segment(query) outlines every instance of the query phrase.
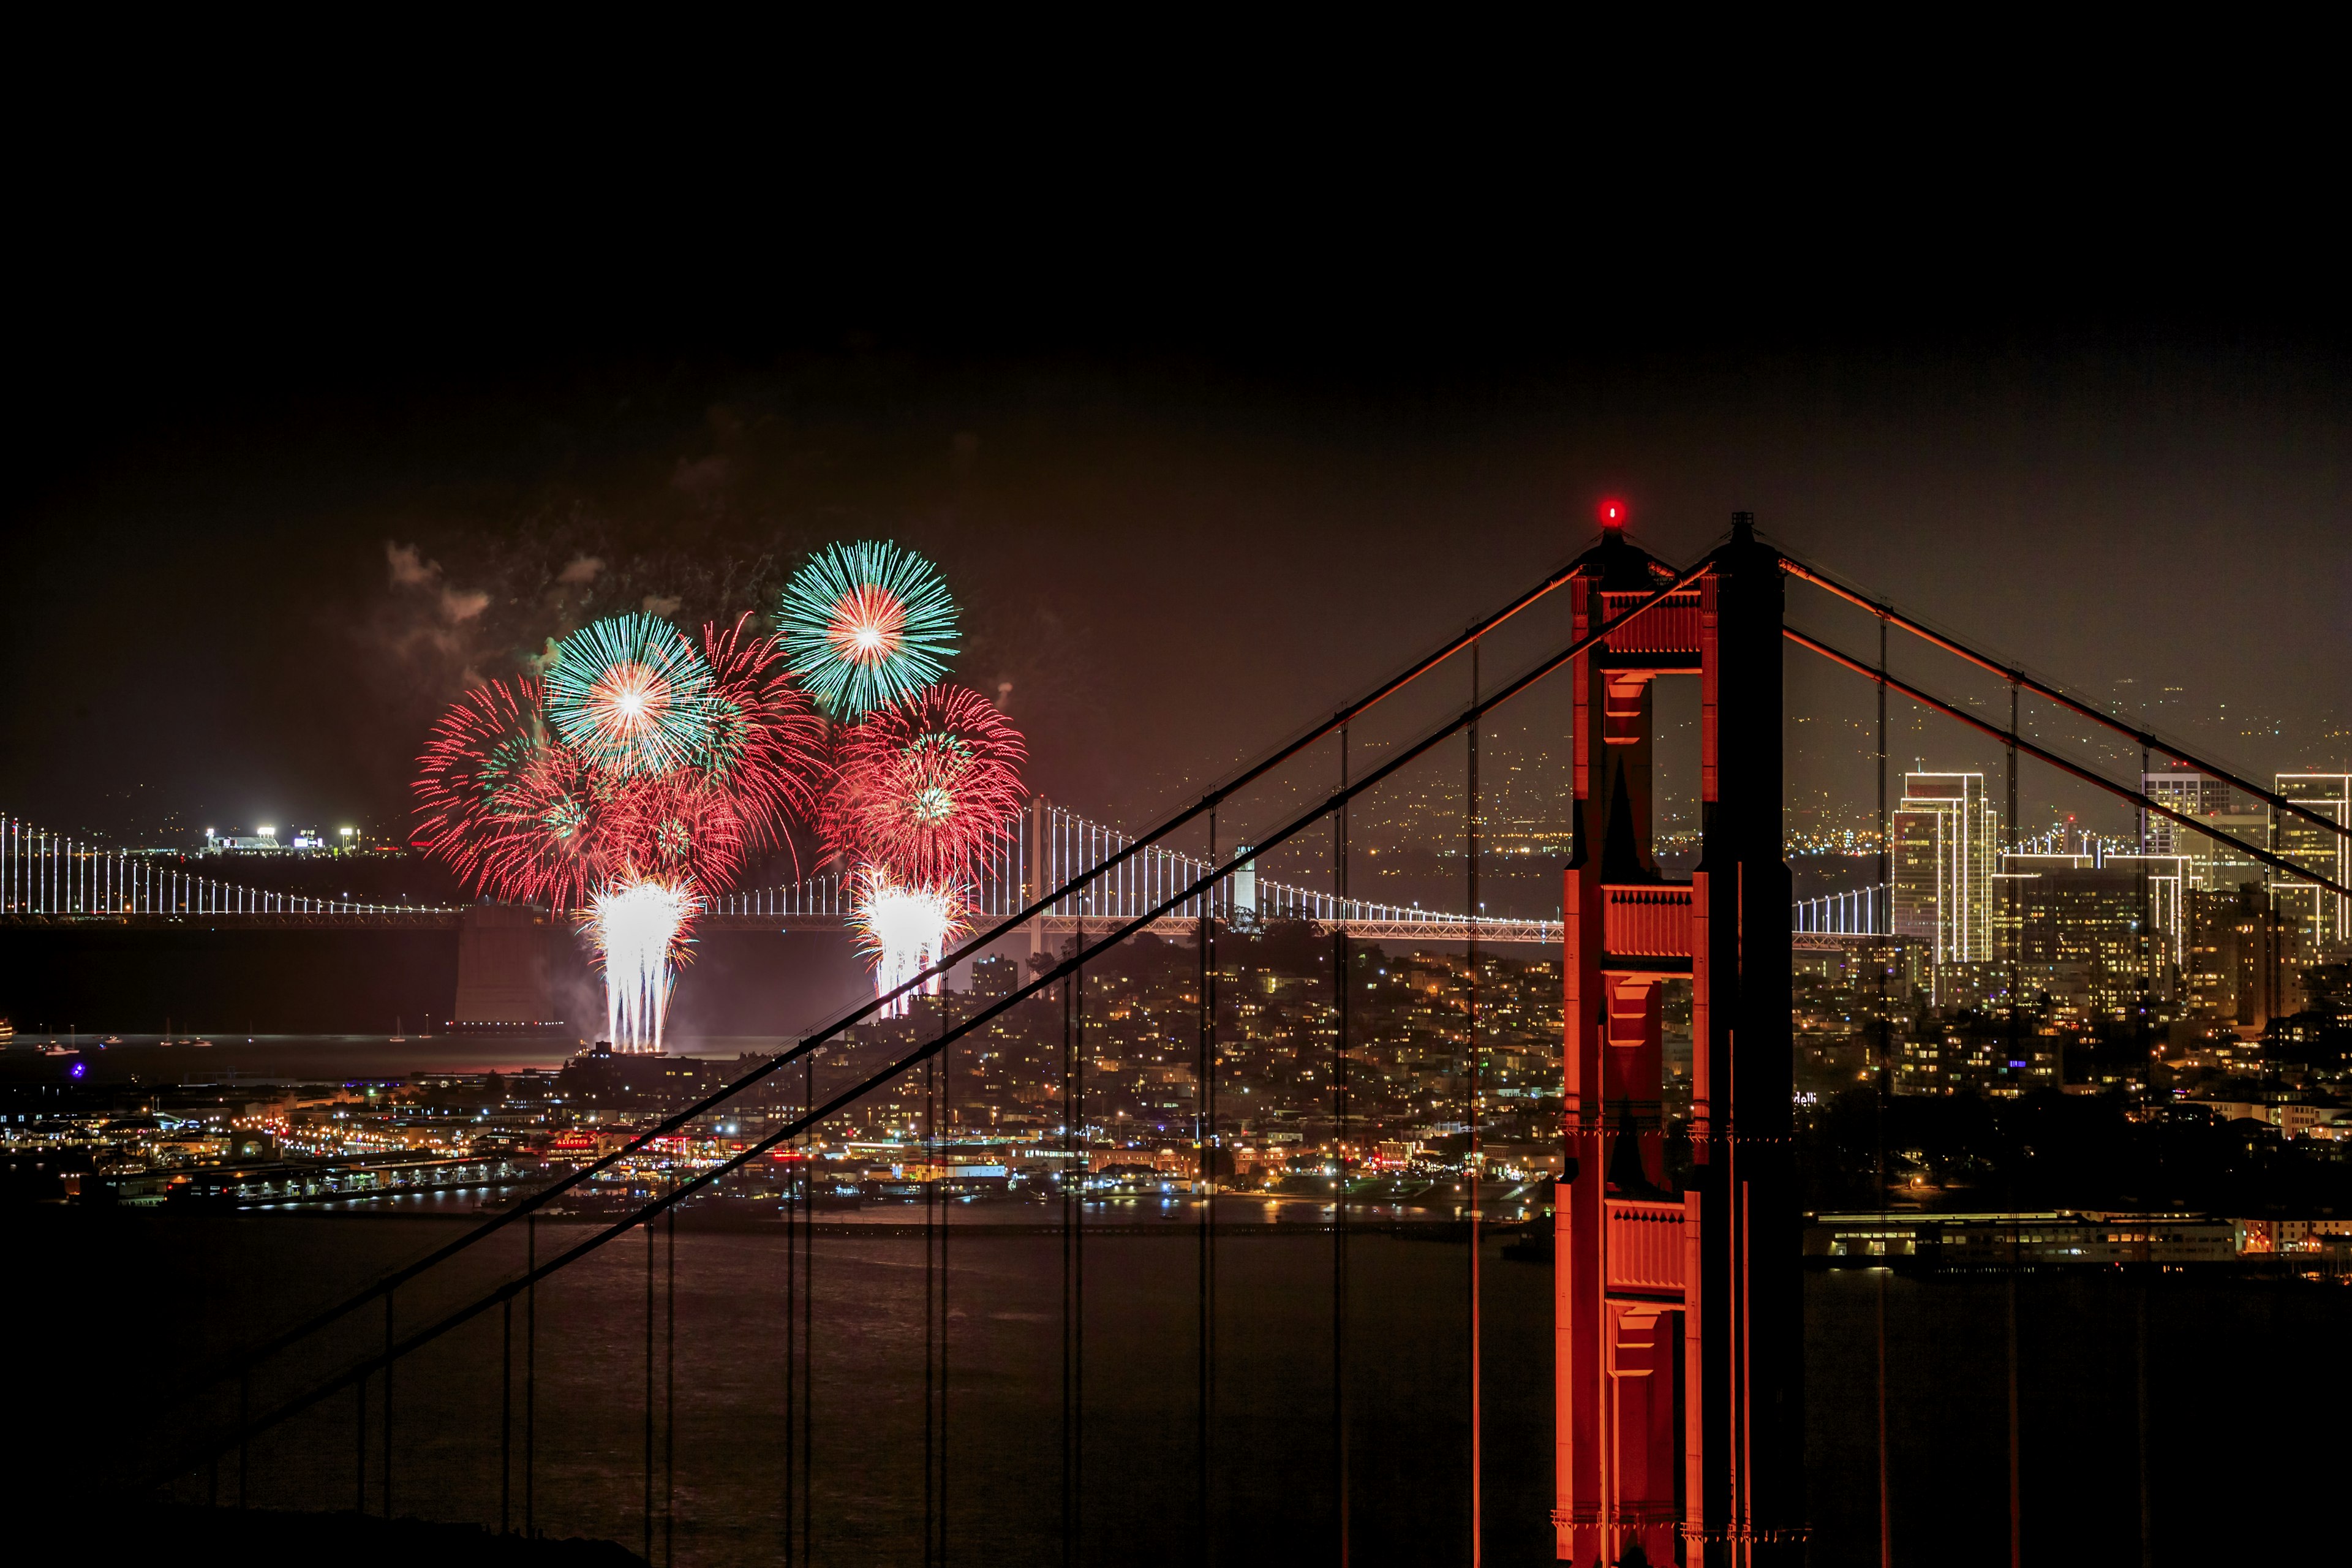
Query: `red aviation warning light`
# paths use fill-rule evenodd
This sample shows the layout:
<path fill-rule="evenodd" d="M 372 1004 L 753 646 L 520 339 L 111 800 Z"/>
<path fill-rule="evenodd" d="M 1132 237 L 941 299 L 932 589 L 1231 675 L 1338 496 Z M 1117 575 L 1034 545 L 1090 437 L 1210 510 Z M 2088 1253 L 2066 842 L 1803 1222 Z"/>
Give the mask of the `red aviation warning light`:
<path fill-rule="evenodd" d="M 1624 503 L 1617 498 L 1604 499 L 1599 505 L 1600 521 L 1604 529 L 1613 531 L 1621 531 L 1625 524 L 1626 509 Z"/>

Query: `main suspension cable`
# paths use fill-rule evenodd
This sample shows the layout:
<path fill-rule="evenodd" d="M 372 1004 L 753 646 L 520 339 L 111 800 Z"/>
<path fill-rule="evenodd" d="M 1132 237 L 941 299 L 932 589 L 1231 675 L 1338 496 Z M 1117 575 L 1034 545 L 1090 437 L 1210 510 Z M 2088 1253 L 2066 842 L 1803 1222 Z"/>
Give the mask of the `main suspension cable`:
<path fill-rule="evenodd" d="M 2352 889 L 2294 864 L 2268 850 L 2250 845 L 2195 818 L 2101 775 L 1929 695 L 1919 689 L 1853 658 L 1785 625 L 1783 637 L 1849 669 L 1885 685 L 1925 707 L 1953 719 L 2063 772 L 2182 826 L 2186 826 L 2290 876 L 2311 882 L 2340 897 L 2352 898 Z"/>
<path fill-rule="evenodd" d="M 1781 551 L 1782 566 L 1787 573 L 1840 597 L 1964 660 L 2073 712 L 2133 740 L 2144 749 L 2157 751 L 2258 799 L 2273 809 L 2292 814 L 2343 837 L 2352 837 L 2352 824 L 2341 823 L 2300 803 L 2264 789 L 2156 735 L 2138 729 L 2012 667 L 2005 665 L 1919 623 L 1882 602 L 1874 600 Z"/>

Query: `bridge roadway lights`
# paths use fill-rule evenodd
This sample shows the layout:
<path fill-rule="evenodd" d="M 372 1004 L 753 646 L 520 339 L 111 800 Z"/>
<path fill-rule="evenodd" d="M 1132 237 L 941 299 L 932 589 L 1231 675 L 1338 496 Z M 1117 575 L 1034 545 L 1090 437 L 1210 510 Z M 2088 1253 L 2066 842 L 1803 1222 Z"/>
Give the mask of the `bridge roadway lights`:
<path fill-rule="evenodd" d="M 1803 1554 L 1799 1219 L 1790 1172 L 1790 877 L 1781 857 L 1780 566 L 1744 514 L 1704 575 L 1573 663 L 1575 843 L 1563 879 L 1565 1158 L 1556 1216 L 1556 1553 L 1562 1562 L 1618 1563 L 1637 1543 L 1649 1563 L 1739 1565 L 1798 1562 Z M 1652 852 L 1652 689 L 1662 675 L 1696 675 L 1701 684 L 1703 856 L 1689 883 L 1666 882 Z M 1662 982 L 1683 975 L 1693 981 L 1692 1184 L 1678 1195 L 1664 1185 Z M 1577 563 L 1570 586 L 1576 635 L 1633 609 L 1671 575 L 1613 529 Z"/>

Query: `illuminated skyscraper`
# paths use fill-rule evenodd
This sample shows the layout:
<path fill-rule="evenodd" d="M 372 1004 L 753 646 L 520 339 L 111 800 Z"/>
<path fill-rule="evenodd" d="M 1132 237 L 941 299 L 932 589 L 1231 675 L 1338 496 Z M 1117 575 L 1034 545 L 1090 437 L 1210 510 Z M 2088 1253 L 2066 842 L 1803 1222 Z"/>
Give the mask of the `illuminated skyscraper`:
<path fill-rule="evenodd" d="M 1984 962 L 1993 958 L 1991 884 L 1998 854 L 1999 821 L 1988 800 L 1983 773 L 1914 773 L 1906 774 L 1903 798 L 1893 816 L 1893 932 L 1925 943 L 1935 965 Z"/>
<path fill-rule="evenodd" d="M 2200 772 L 2143 773 L 2141 779 L 2142 793 L 2160 805 L 2190 816 L 2205 816 L 2227 812 L 2231 806 L 2229 785 Z M 2183 854 L 2182 840 L 2194 835 L 2170 819 L 2145 810 L 2141 813 L 2141 848 L 2144 853 L 2164 855 Z"/>
<path fill-rule="evenodd" d="M 2259 862 L 2211 837 L 2150 812 L 2141 812 L 2141 850 L 2146 855 L 2182 858 L 2185 889 L 2225 889 L 2264 880 L 2265 868 Z M 2143 773 L 2142 792 L 2159 804 L 2207 824 L 2218 831 L 2246 843 L 2263 845 L 2269 831 L 2269 817 L 2226 784 L 2200 772 Z"/>
<path fill-rule="evenodd" d="M 2079 1019 L 2124 1016 L 2151 991 L 2154 973 L 2147 933 L 2157 879 L 2144 876 L 2139 856 L 2096 864 L 2093 857 L 2007 856 L 1998 883 L 2002 894 L 2005 942 L 2017 964 L 2021 993 L 2028 998 L 2044 994 Z"/>
<path fill-rule="evenodd" d="M 2300 952 L 2315 957 L 2352 941 L 2352 901 L 2306 882 L 2274 874 L 2273 888 L 2277 908 Z M 2269 845 L 2277 855 L 2341 885 L 2352 885 L 2352 839 L 2295 816 L 2273 810 Z M 2352 822 L 2352 773 L 2282 773 L 2275 776 L 2274 792 L 2340 824 Z"/>

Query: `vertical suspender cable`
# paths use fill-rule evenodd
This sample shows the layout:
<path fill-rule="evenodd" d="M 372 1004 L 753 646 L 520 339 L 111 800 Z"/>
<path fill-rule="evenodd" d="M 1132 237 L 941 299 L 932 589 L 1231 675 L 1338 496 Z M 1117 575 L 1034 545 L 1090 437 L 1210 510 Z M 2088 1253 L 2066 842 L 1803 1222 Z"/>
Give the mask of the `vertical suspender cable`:
<path fill-rule="evenodd" d="M 1074 1226 L 1071 1202 L 1075 1117 L 1074 977 L 1065 977 L 1062 996 L 1064 1011 L 1061 1062 L 1063 1179 L 1060 1194 L 1062 1214 L 1061 1394 L 1061 1546 L 1065 1568 L 1074 1562 L 1073 1458 L 1074 1441 L 1072 1343 L 1074 1326 Z"/>
<path fill-rule="evenodd" d="M 654 1481 L 654 1335 L 656 1235 L 650 1218 L 644 1225 L 646 1244 L 644 1303 L 645 1342 L 644 1352 L 642 1553 L 649 1565 L 654 1560 L 653 1547 Z"/>
<path fill-rule="evenodd" d="M 2149 1334 L 2148 1326 L 2148 1290 L 2144 1265 L 2136 1293 L 2136 1362 L 2137 1469 L 2141 1568 L 2153 1568 L 2155 1558 L 2151 1493 L 2148 1469 L 2150 1414 L 2148 1390 Z"/>
<path fill-rule="evenodd" d="M 536 1349 L 536 1227 L 538 1215 L 527 1215 L 527 1277 L 530 1281 L 525 1291 L 525 1363 L 523 1520 L 525 1538 L 535 1538 L 535 1457 Z"/>
<path fill-rule="evenodd" d="M 2141 921 L 2140 933 L 2147 957 L 2143 969 L 2138 1020 L 2145 1022 L 2152 1010 L 2161 970 L 2152 901 L 2147 838 L 2148 813 L 2140 813 L 2141 828 L 2136 858 Z M 2149 750 L 2144 744 L 2141 751 L 2139 787 L 2144 794 L 2148 790 Z M 2140 1057 L 2140 1072 L 2145 1098 L 2149 1074 L 2149 1054 L 2143 1052 Z"/>
<path fill-rule="evenodd" d="M 813 1490 L 814 1448 L 813 1416 L 815 1379 L 813 1354 L 813 1330 L 815 1301 L 814 1279 L 814 1161 L 819 1142 L 813 1134 L 805 1145 L 801 1179 L 803 1247 L 801 1268 L 801 1396 L 799 1456 L 801 1496 L 799 1511 L 800 1557 L 803 1563 L 813 1562 Z M 814 1056 L 803 1058 L 803 1117 L 814 1110 Z"/>
<path fill-rule="evenodd" d="M 501 1334 L 500 1478 L 499 1533 L 501 1537 L 511 1535 L 511 1449 L 513 1302 L 510 1298 L 501 1304 Z"/>
<path fill-rule="evenodd" d="M 2018 1258 L 2016 1205 L 2012 1176 L 2011 1199 L 2012 1240 L 2006 1285 L 2009 1542 L 2011 1568 L 2020 1568 L 2021 1558 L 2021 1477 L 2020 1462 L 2020 1410 L 2018 1346 Z M 2017 839 L 2019 686 L 2011 681 L 2011 716 L 2006 767 L 2007 817 L 2004 844 L 2014 844 Z M 2011 935 L 2009 1037 L 2009 1062 L 2019 1061 L 2021 1021 L 2020 991 L 2022 925 L 2021 908 Z M 2063 1045 L 2057 1050 L 2056 1075 L 2063 1094 L 2064 1068 Z"/>
<path fill-rule="evenodd" d="M 1199 1028 L 1195 1093 L 1195 1128 L 1199 1178 L 1197 1287 L 1197 1418 L 1196 1470 L 1200 1562 L 1214 1562 L 1214 1527 L 1211 1518 L 1214 1332 L 1214 1237 L 1213 1062 L 1216 1025 L 1214 914 L 1218 884 L 1212 883 L 1202 899 L 1200 924 Z M 1217 865 L 1216 812 L 1208 813 L 1208 857 L 1204 875 Z"/>
<path fill-rule="evenodd" d="M 384 1300 L 384 1329 L 385 1362 L 383 1370 L 383 1517 L 389 1521 L 393 1516 L 393 1440 L 394 1394 L 394 1292 L 387 1290 Z"/>
<path fill-rule="evenodd" d="M 1480 1117 L 1479 974 L 1475 923 L 1479 913 L 1479 721 L 1475 716 L 1466 727 L 1465 841 L 1466 910 L 1465 1150 L 1464 1166 L 1468 1247 L 1467 1279 L 1470 1497 L 1470 1561 L 1474 1568 L 1483 1563 L 1483 1387 L 1480 1247 L 1482 1163 L 1478 1144 Z M 1475 713 L 1479 698 L 1479 641 L 1470 647 L 1471 708 Z"/>
<path fill-rule="evenodd" d="M 937 1340 L 935 1332 L 938 1205 L 937 1057 L 926 1060 L 924 1131 L 925 1173 L 924 1283 L 924 1471 L 923 1562 L 926 1568 L 933 1568 L 936 1508 L 936 1363 Z"/>
<path fill-rule="evenodd" d="M 1066 1568 L 1073 1568 L 1081 1557 L 1083 1455 L 1084 1202 L 1090 1164 L 1090 1144 L 1086 1124 L 1084 1000 L 1084 968 L 1066 978 L 1063 1079 L 1064 1121 L 1063 1211 L 1064 1233 L 1063 1369 L 1063 1559 Z"/>
<path fill-rule="evenodd" d="M 1888 1452 L 1886 1322 L 1887 1270 L 1875 1270 L 1875 1401 L 1880 1568 L 1892 1568 L 1890 1468 Z M 1888 1015 L 1888 966 L 1891 943 L 1882 943 L 1873 959 L 1876 973 L 1875 1175 L 1883 1235 L 1888 1201 L 1885 1131 L 1891 1069 L 1891 1020 Z M 1879 681 L 1876 687 L 1876 765 L 1878 850 L 1877 884 L 1891 888 L 1892 864 L 1888 805 L 1887 689 L 1885 679 L 1888 628 L 1883 618 L 1879 624 Z"/>
<path fill-rule="evenodd" d="M 1335 1169 L 1333 1222 L 1332 1423 L 1339 1568 L 1349 1568 L 1351 1540 L 1347 1388 L 1349 1285 L 1348 1227 L 1348 1108 L 1350 996 L 1353 983 L 1345 919 L 1348 887 L 1348 830 L 1351 802 L 1334 813 L 1334 975 L 1336 1011 L 1332 1068 Z M 1339 729 L 1339 784 L 1344 795 L 1348 780 L 1348 727 Z"/>
<path fill-rule="evenodd" d="M 1076 1561 L 1083 1558 L 1085 1369 L 1085 1198 L 1091 1164 L 1091 1141 L 1086 1120 L 1087 1042 L 1085 1015 L 1085 973 L 1082 965 L 1073 976 L 1075 1011 L 1073 1080 L 1080 1183 L 1072 1196 L 1076 1222 L 1073 1229 L 1071 1520 Z"/>
<path fill-rule="evenodd" d="M 783 1205 L 786 1268 L 784 1297 L 784 1458 L 782 1520 L 782 1561 L 788 1567 L 794 1563 L 794 1497 L 797 1481 L 797 1299 L 798 1209 L 806 1174 L 805 1150 L 800 1161 L 787 1161 Z"/>
<path fill-rule="evenodd" d="M 950 1253 L 952 1190 L 942 1185 L 940 1232 L 940 1368 L 938 1563 L 944 1568 L 948 1559 L 950 1414 L 950 1294 L 951 1280 Z M 941 1117 L 952 1133 L 952 1047 L 940 1051 Z M 942 981 L 939 998 L 940 1026 L 943 1038 L 950 1027 L 950 995 Z"/>
<path fill-rule="evenodd" d="M 664 1470 L 663 1530 L 665 1565 L 674 1563 L 675 1441 L 675 1339 L 676 1233 L 677 1208 L 673 1206 L 666 1214 L 664 1328 L 665 1337 L 663 1381 L 665 1405 L 663 1426 Z"/>

